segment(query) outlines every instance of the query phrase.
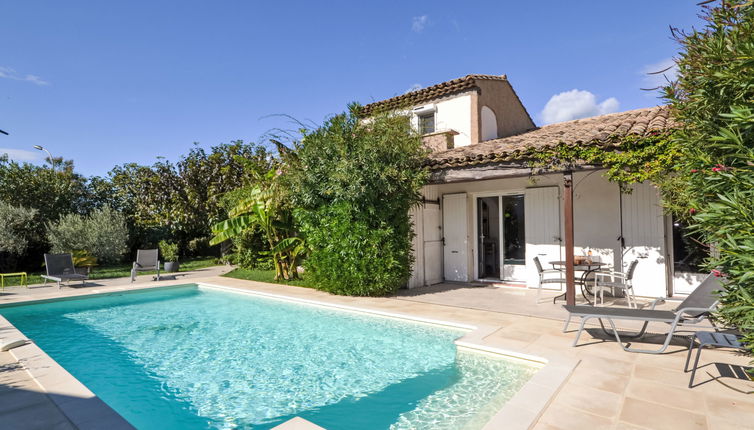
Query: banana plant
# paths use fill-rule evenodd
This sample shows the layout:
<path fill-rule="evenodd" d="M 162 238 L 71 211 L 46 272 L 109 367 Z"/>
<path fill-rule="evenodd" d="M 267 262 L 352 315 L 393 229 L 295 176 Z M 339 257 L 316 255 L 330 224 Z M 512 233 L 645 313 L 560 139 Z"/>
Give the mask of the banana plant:
<path fill-rule="evenodd" d="M 262 176 L 260 182 L 249 190 L 248 196 L 240 200 L 234 208 L 230 210 L 228 219 L 212 226 L 213 239 L 209 242 L 214 245 L 239 236 L 250 229 L 257 227 L 262 231 L 270 249 L 264 253 L 270 256 L 276 271 L 275 280 L 283 280 L 298 279 L 297 266 L 307 250 L 304 240 L 296 235 L 295 226 L 290 209 L 282 203 L 275 186 L 275 171 L 271 170 Z"/>

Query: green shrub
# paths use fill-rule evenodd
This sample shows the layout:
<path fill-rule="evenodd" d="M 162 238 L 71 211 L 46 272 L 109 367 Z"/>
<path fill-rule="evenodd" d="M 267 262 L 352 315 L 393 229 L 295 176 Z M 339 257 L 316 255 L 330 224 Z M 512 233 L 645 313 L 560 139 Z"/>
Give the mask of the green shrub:
<path fill-rule="evenodd" d="M 70 214 L 62 216 L 58 221 L 47 225 L 47 234 L 51 247 L 51 251 L 55 253 L 70 252 L 79 250 L 88 252 L 101 263 L 112 263 L 120 261 L 127 250 L 128 234 L 125 218 L 122 214 L 107 206 L 94 210 L 88 217 L 77 214 Z"/>
<path fill-rule="evenodd" d="M 402 232 L 387 224 L 377 225 L 354 216 L 349 205 L 342 203 L 334 206 L 326 206 L 314 211 L 301 213 L 303 230 L 309 244 L 313 250 L 305 263 L 307 278 L 319 289 L 336 294 L 364 296 L 379 296 L 393 293 L 399 288 L 405 285 L 411 273 L 411 260 L 410 246 L 406 247 L 406 237 L 410 238 L 404 227 L 399 227 Z"/>
<path fill-rule="evenodd" d="M 33 235 L 33 222 L 38 210 L 13 205 L 0 201 L 0 262 L 0 270 L 14 270 L 15 266 L 15 260 L 25 252 Z"/>
<path fill-rule="evenodd" d="M 333 293 L 368 296 L 390 294 L 406 284 L 410 276 L 412 263 L 411 242 L 413 236 L 409 211 L 419 200 L 421 188 L 426 181 L 427 171 L 422 167 L 426 154 L 419 137 L 405 116 L 382 114 L 374 116 L 365 121 L 359 117 L 359 106 L 351 105 L 347 113 L 334 116 L 316 130 L 306 131 L 296 154 L 290 158 L 283 175 L 290 185 L 298 223 L 311 251 L 304 265 L 316 287 Z"/>
<path fill-rule="evenodd" d="M 715 250 L 707 265 L 709 269 L 718 269 L 728 276 L 729 283 L 721 299 L 720 318 L 726 323 L 743 331 L 750 346 L 754 348 L 754 70 L 752 59 L 754 51 L 754 7 L 750 1 L 733 0 L 705 10 L 706 28 L 688 33 L 677 33 L 683 49 L 678 59 L 679 73 L 677 81 L 664 89 L 681 127 L 674 137 L 681 151 L 678 172 L 664 186 L 665 195 L 676 215 L 686 219 L 693 231 Z"/>
<path fill-rule="evenodd" d="M 169 242 L 165 240 L 159 241 L 159 249 L 164 261 L 167 262 L 177 262 L 179 257 L 179 246 L 177 243 Z"/>

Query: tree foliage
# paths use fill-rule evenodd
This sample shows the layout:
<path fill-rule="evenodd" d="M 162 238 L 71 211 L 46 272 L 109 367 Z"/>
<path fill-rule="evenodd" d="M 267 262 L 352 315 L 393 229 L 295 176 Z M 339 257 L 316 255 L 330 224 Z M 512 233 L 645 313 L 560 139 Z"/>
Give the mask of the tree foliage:
<path fill-rule="evenodd" d="M 750 345 L 754 346 L 754 8 L 751 1 L 734 0 L 705 8 L 706 27 L 689 32 L 673 31 L 683 48 L 677 60 L 679 71 L 677 80 L 664 89 L 666 98 L 672 105 L 675 117 L 682 125 L 673 139 L 682 155 L 678 159 L 677 174 L 670 178 L 663 187 L 670 207 L 677 215 L 686 219 L 692 229 L 718 251 L 708 261 L 708 268 L 721 270 L 729 280 L 722 302 L 720 317 L 726 322 L 743 330 Z"/>
<path fill-rule="evenodd" d="M 275 166 L 264 172 L 260 172 L 257 165 L 250 164 L 248 169 L 254 179 L 252 183 L 236 191 L 235 204 L 229 212 L 229 218 L 213 226 L 213 237 L 211 243 L 218 244 L 227 240 L 248 238 L 249 233 L 260 232 L 265 241 L 263 248 L 254 250 L 259 254 L 268 256 L 276 271 L 275 280 L 289 280 L 298 278 L 297 267 L 306 250 L 303 239 L 298 236 L 296 225 L 293 218 L 288 190 L 280 179 L 281 171 Z"/>
<path fill-rule="evenodd" d="M 0 270 L 11 270 L 18 258 L 23 255 L 29 245 L 31 239 L 34 235 L 33 228 L 33 221 L 37 214 L 37 210 L 13 205 L 0 200 Z"/>
<path fill-rule="evenodd" d="M 72 213 L 64 215 L 57 221 L 49 223 L 47 229 L 48 239 L 51 245 L 51 252 L 58 253 L 80 251 L 85 251 L 102 263 L 112 263 L 120 261 L 127 250 L 128 232 L 125 216 L 106 205 L 99 209 L 95 209 L 90 215 L 83 215 Z"/>
<path fill-rule="evenodd" d="M 426 154 L 418 136 L 405 116 L 382 114 L 366 119 L 359 118 L 359 105 L 352 105 L 347 112 L 332 117 L 316 130 L 303 130 L 303 137 L 295 153 L 286 156 L 287 166 L 284 176 L 292 191 L 291 197 L 296 207 L 296 218 L 311 250 L 305 264 L 306 270 L 316 287 L 333 293 L 372 296 L 389 294 L 406 284 L 410 276 L 412 263 L 411 242 L 413 235 L 409 211 L 420 200 L 420 189 L 427 181 L 427 171 L 422 167 Z"/>
<path fill-rule="evenodd" d="M 180 243 L 181 248 L 188 249 L 188 243 L 194 239 L 209 236 L 213 224 L 225 218 L 227 214 L 222 204 L 223 195 L 248 182 L 247 162 L 267 168 L 270 156 L 263 147 L 239 141 L 215 146 L 208 151 L 196 146 L 176 163 L 161 160 L 148 167 L 132 163 L 116 167 L 110 173 L 114 204 L 125 212 L 134 230 L 136 246 L 156 243 L 161 239 L 168 237 Z"/>

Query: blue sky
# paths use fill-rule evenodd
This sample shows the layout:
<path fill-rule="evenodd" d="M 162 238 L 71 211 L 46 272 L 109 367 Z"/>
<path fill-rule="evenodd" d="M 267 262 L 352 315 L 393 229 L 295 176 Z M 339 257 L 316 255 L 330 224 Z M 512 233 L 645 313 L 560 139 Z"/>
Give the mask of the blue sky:
<path fill-rule="evenodd" d="M 400 94 L 415 86 L 426 86 L 472 73 L 506 74 L 537 125 L 579 116 L 651 106 L 661 103 L 654 94 L 639 89 L 654 85 L 643 72 L 666 65 L 679 47 L 670 38 L 668 24 L 683 28 L 699 25 L 697 1 L 550 1 L 528 2 L 501 1 L 453 2 L 367 2 L 137 1 L 129 2 L 0 0 L 0 127 L 11 135 L 0 135 L 0 152 L 39 163 L 43 154 L 31 147 L 42 144 L 55 155 L 74 160 L 77 170 L 86 175 L 104 175 L 116 164 L 131 162 L 150 164 L 160 155 L 175 160 L 197 141 L 204 147 L 236 139 L 259 140 L 269 129 L 293 127 L 287 120 L 273 114 L 287 114 L 304 121 L 319 123 L 328 115 L 342 111 L 350 100 L 366 103 Z"/>

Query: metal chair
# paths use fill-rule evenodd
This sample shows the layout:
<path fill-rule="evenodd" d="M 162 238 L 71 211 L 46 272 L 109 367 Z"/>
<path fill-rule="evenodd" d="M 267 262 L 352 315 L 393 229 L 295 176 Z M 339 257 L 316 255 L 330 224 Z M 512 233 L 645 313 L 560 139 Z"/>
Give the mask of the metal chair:
<path fill-rule="evenodd" d="M 44 255 L 46 274 L 41 276 L 44 280 L 44 285 L 49 280 L 57 282 L 58 288 L 61 288 L 61 283 L 68 281 L 82 281 L 82 285 L 84 285 L 89 276 L 77 273 L 74 266 L 72 254 L 68 253 L 60 254 L 49 254 L 45 253 Z"/>
<path fill-rule="evenodd" d="M 133 264 L 131 272 L 131 283 L 135 282 L 137 272 L 142 271 L 157 271 L 156 278 L 158 282 L 160 279 L 160 268 L 159 253 L 158 249 L 148 249 L 146 250 L 138 249 L 136 260 Z"/>
<path fill-rule="evenodd" d="M 632 282 L 635 271 L 639 260 L 635 260 L 630 263 L 626 272 L 610 271 L 599 271 L 594 273 L 595 279 L 595 305 L 598 294 L 600 297 L 600 305 L 604 305 L 604 288 L 610 288 L 614 290 L 619 289 L 624 291 L 628 304 L 630 308 L 637 308 Z"/>
<path fill-rule="evenodd" d="M 563 271 L 555 269 L 543 269 L 540 261 L 538 256 L 535 256 L 533 259 L 535 265 L 538 273 L 538 282 L 537 303 L 539 303 L 543 286 L 543 284 L 561 284 L 565 283 Z M 550 274 L 557 274 L 559 277 L 546 277 Z"/>

